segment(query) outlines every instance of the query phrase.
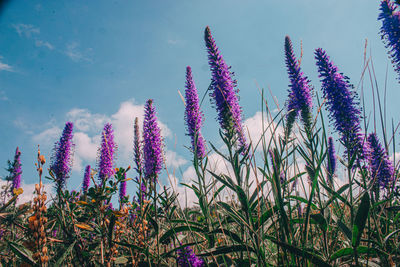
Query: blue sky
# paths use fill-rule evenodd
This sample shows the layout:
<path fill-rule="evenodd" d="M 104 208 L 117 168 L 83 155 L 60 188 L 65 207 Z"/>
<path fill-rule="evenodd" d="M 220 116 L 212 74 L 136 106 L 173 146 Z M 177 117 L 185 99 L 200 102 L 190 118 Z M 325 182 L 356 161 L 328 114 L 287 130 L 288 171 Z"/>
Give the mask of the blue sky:
<path fill-rule="evenodd" d="M 323 47 L 341 70 L 357 85 L 361 77 L 365 39 L 368 39 L 368 55 L 372 55 L 377 81 L 382 91 L 384 87 L 386 68 L 388 63 L 387 103 L 388 117 L 397 121 L 399 110 L 396 100 L 400 97 L 396 77 L 379 36 L 378 1 L 347 0 L 327 1 L 308 0 L 274 1 L 239 0 L 189 1 L 32 1 L 10 0 L 0 15 L 0 137 L 0 167 L 5 169 L 7 160 L 12 158 L 16 147 L 22 150 L 23 179 L 26 184 L 37 182 L 34 165 L 37 145 L 41 145 L 43 153 L 49 158 L 51 149 L 66 121 L 71 120 L 79 125 L 76 130 L 76 157 L 69 185 L 70 189 L 79 188 L 83 174 L 82 168 L 87 164 L 95 165 L 96 150 L 102 126 L 106 121 L 114 122 L 119 150 L 117 165 L 131 164 L 131 127 L 135 116 L 139 116 L 146 99 L 153 98 L 166 135 L 166 146 L 169 169 L 188 170 L 190 155 L 184 146 L 189 144 L 183 121 L 184 106 L 176 90 L 184 91 L 185 66 L 191 65 L 199 92 L 202 96 L 211 81 L 203 37 L 205 26 L 209 25 L 225 59 L 236 74 L 245 118 L 253 118 L 260 109 L 260 88 L 270 90 L 282 106 L 287 96 L 288 80 L 284 64 L 283 47 L 285 34 L 291 36 L 297 55 L 300 51 L 300 40 L 303 45 L 302 69 L 311 80 L 316 92 L 320 93 L 320 83 L 317 77 L 313 53 L 315 48 Z M 208 140 L 217 142 L 217 128 L 216 115 L 207 96 L 203 106 L 206 119 L 204 134 Z M 369 83 L 365 82 L 367 114 L 373 109 Z M 6 175 L 6 170 L 1 170 L 0 176 Z"/>

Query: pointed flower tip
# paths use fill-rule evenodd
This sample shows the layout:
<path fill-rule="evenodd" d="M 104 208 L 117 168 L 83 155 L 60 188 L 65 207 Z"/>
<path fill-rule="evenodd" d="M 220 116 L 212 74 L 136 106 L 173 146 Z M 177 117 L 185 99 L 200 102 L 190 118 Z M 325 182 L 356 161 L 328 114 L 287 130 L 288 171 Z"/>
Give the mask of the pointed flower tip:
<path fill-rule="evenodd" d="M 99 161 L 99 178 L 101 182 L 103 182 L 107 179 L 114 174 L 114 166 L 113 168 L 114 160 L 114 155 L 116 147 L 114 140 L 114 135 L 112 127 L 112 124 L 108 123 L 106 123 L 103 130 L 102 134 L 102 138 L 100 150 Z"/>

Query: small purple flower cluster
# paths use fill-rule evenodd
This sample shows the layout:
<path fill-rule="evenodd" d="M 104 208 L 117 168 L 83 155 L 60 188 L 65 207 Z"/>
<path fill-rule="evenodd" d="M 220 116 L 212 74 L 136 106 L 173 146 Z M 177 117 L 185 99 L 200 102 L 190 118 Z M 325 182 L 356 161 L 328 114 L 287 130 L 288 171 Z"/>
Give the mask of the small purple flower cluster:
<path fill-rule="evenodd" d="M 285 38 L 285 57 L 287 69 L 289 76 L 290 84 L 289 97 L 288 101 L 287 108 L 289 112 L 286 118 L 287 122 L 287 135 L 290 135 L 291 129 L 294 121 L 300 112 L 302 120 L 307 129 L 311 129 L 311 112 L 312 106 L 311 89 L 310 82 L 301 70 L 299 63 L 294 54 L 292 43 L 288 35 Z"/>
<path fill-rule="evenodd" d="M 12 181 L 11 191 L 13 194 L 13 190 L 16 189 L 20 188 L 21 184 L 21 176 L 22 172 L 20 159 L 21 153 L 18 147 L 17 146 L 11 171 L 11 177 Z"/>
<path fill-rule="evenodd" d="M 370 133 L 367 139 L 370 148 L 369 165 L 372 180 L 377 182 L 382 189 L 388 189 L 394 179 L 394 170 L 393 165 L 389 158 L 387 153 L 380 143 L 376 134 L 374 133 Z"/>
<path fill-rule="evenodd" d="M 356 152 L 359 159 L 365 159 L 367 150 L 365 147 L 364 140 L 360 125 L 361 111 L 358 105 L 358 97 L 356 93 L 352 91 L 353 87 L 349 82 L 347 77 L 340 73 L 338 69 L 329 58 L 329 57 L 323 49 L 319 48 L 315 50 L 315 57 L 317 61 L 319 76 L 321 78 L 323 94 L 330 111 L 330 117 L 331 121 L 334 121 L 334 126 L 341 135 L 341 139 L 345 145 L 348 154 L 351 158 Z"/>
<path fill-rule="evenodd" d="M 65 126 L 59 141 L 55 143 L 54 149 L 54 153 L 51 162 L 50 168 L 54 174 L 56 178 L 57 185 L 57 189 L 60 190 L 65 186 L 66 180 L 69 176 L 71 169 L 72 158 L 73 146 L 72 138 L 73 138 L 73 122 L 67 122 Z"/>
<path fill-rule="evenodd" d="M 102 184 L 107 179 L 114 174 L 114 167 L 113 169 L 114 161 L 114 154 L 116 147 L 114 140 L 114 136 L 112 126 L 109 122 L 104 127 L 102 134 L 102 138 L 100 150 L 99 160 L 98 169 L 99 167 L 98 173 L 99 179 Z"/>
<path fill-rule="evenodd" d="M 124 178 L 124 180 L 120 183 L 119 194 L 120 204 L 125 197 L 126 195 L 126 184 L 127 186 L 126 179 L 126 171 L 123 176 Z"/>
<path fill-rule="evenodd" d="M 201 258 L 197 257 L 193 251 L 190 247 L 184 247 L 183 249 L 179 249 L 177 252 L 178 255 L 177 260 L 179 266 L 182 267 L 200 267 L 204 266 L 204 262 Z"/>
<path fill-rule="evenodd" d="M 380 30 L 381 34 L 381 38 L 385 43 L 386 47 L 390 50 L 388 52 L 391 58 L 396 72 L 400 75 L 400 12 L 397 10 L 395 5 L 389 0 L 382 0 L 380 6 L 380 10 L 381 12 L 378 17 L 378 20 L 382 20 L 382 26 Z"/>
<path fill-rule="evenodd" d="M 242 110 L 239 104 L 239 100 L 237 95 L 238 91 L 235 87 L 236 83 L 232 78 L 232 74 L 229 70 L 229 68 L 222 57 L 213 37 L 212 37 L 210 28 L 207 26 L 205 30 L 205 41 L 208 53 L 208 59 L 212 75 L 212 79 L 211 86 L 213 90 L 210 95 L 212 98 L 218 113 L 218 120 L 222 129 L 227 132 L 234 131 L 237 135 L 239 142 L 242 147 L 247 147 L 246 140 L 242 124 Z"/>
<path fill-rule="evenodd" d="M 135 119 L 134 126 L 134 161 L 136 166 L 135 169 L 138 173 L 140 175 L 141 175 L 143 171 L 142 162 L 143 161 L 142 156 L 142 146 L 140 138 L 139 124 L 137 116 Z"/>
<path fill-rule="evenodd" d="M 334 142 L 332 137 L 329 137 L 328 140 L 328 150 L 327 157 L 328 161 L 327 168 L 327 175 L 328 181 L 332 186 L 333 184 L 333 176 L 335 172 L 336 168 L 336 160 L 335 151 Z"/>
<path fill-rule="evenodd" d="M 200 130 L 201 130 L 202 125 L 204 118 L 203 114 L 200 110 L 197 90 L 195 84 L 193 80 L 191 67 L 189 65 L 186 70 L 186 85 L 185 96 L 186 100 L 185 115 L 185 121 L 187 128 L 188 134 L 191 138 L 193 152 L 196 153 L 198 158 L 201 159 L 205 156 L 205 142 Z"/>
<path fill-rule="evenodd" d="M 82 186 L 82 190 L 83 194 L 86 194 L 88 190 L 90 184 L 91 174 L 91 166 L 89 165 L 87 165 L 85 169 L 83 182 Z"/>
<path fill-rule="evenodd" d="M 161 170 L 163 165 L 163 141 L 161 135 L 161 130 L 159 126 L 158 126 L 155 108 L 153 105 L 153 100 L 149 99 L 146 103 L 145 108 L 145 112 L 143 126 L 143 140 L 144 144 L 143 148 L 144 160 L 144 174 L 147 179 L 154 179 L 156 182 L 157 177 Z"/>

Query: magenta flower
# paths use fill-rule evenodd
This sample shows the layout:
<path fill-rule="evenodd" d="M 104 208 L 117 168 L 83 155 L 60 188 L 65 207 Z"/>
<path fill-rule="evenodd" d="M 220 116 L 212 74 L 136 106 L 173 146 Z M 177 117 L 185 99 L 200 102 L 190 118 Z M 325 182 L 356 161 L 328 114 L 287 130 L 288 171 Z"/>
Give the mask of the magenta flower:
<path fill-rule="evenodd" d="M 301 118 L 306 128 L 310 131 L 311 125 L 311 112 L 312 106 L 311 89 L 310 82 L 301 70 L 299 63 L 295 56 L 290 38 L 287 35 L 285 38 L 285 59 L 290 82 L 289 98 L 288 101 L 287 108 L 289 112 L 286 117 L 287 125 L 287 135 L 290 135 L 291 129 L 295 120 L 299 113 L 301 114 Z"/>
<path fill-rule="evenodd" d="M 185 96 L 186 100 L 185 115 L 185 121 L 187 128 L 188 135 L 191 137 L 192 145 L 193 152 L 196 153 L 198 158 L 201 159 L 205 156 L 205 142 L 203 137 L 201 133 L 201 129 L 204 118 L 203 113 L 200 111 L 198 94 L 192 75 L 191 67 L 189 65 L 186 69 L 186 85 Z"/>
<path fill-rule="evenodd" d="M 116 146 L 114 142 L 114 136 L 112 126 L 110 123 L 106 123 L 108 124 L 105 124 L 104 129 L 102 133 L 102 140 L 100 150 L 98 171 L 99 173 L 99 179 L 102 183 L 107 179 L 114 174 L 114 170 L 113 166 L 114 162 L 114 155 L 116 148 Z"/>
<path fill-rule="evenodd" d="M 239 104 L 238 91 L 236 88 L 236 83 L 232 78 L 232 74 L 229 70 L 229 68 L 222 57 L 218 48 L 211 34 L 210 28 L 207 26 L 205 30 L 205 41 L 208 53 L 208 59 L 212 75 L 212 79 L 211 86 L 213 91 L 210 95 L 218 113 L 218 120 L 222 129 L 228 133 L 233 132 L 237 135 L 239 142 L 242 147 L 247 147 L 246 140 L 243 129 L 242 122 L 242 110 Z"/>
<path fill-rule="evenodd" d="M 142 156 L 142 143 L 141 145 L 138 119 L 136 116 L 134 124 L 134 161 L 136 166 L 135 169 L 138 173 L 140 175 L 141 175 L 143 171 L 142 162 L 143 161 Z"/>
<path fill-rule="evenodd" d="M 364 159 L 367 150 L 364 144 L 364 140 L 360 125 L 361 115 L 361 111 L 359 107 L 358 96 L 353 90 L 353 86 L 349 82 L 347 77 L 340 73 L 337 67 L 333 64 L 324 50 L 320 48 L 315 50 L 315 57 L 317 61 L 319 76 L 321 78 L 323 94 L 330 111 L 329 117 L 337 131 L 341 134 L 341 139 L 345 146 L 350 159 L 356 152 L 360 159 Z"/>
<path fill-rule="evenodd" d="M 153 100 L 149 99 L 146 103 L 145 108 L 145 112 L 143 126 L 143 139 L 144 145 L 143 149 L 144 157 L 144 174 L 147 179 L 153 179 L 155 181 L 162 168 L 163 164 L 163 141 L 161 135 L 161 130 L 157 122 L 156 112 L 153 104 Z"/>
<path fill-rule="evenodd" d="M 65 126 L 59 141 L 55 143 L 53 154 L 51 160 L 50 168 L 55 176 L 56 177 L 57 189 L 60 190 L 65 186 L 66 180 L 69 176 L 71 169 L 73 153 L 73 144 L 72 140 L 73 136 L 73 122 L 67 122 Z"/>
<path fill-rule="evenodd" d="M 82 191 L 85 195 L 86 194 L 90 185 L 91 173 L 91 166 L 89 165 L 87 165 L 85 169 L 84 177 L 82 187 Z"/>
<path fill-rule="evenodd" d="M 126 171 L 124 174 L 124 179 L 120 184 L 119 192 L 120 202 L 120 204 L 125 197 L 126 195 Z"/>

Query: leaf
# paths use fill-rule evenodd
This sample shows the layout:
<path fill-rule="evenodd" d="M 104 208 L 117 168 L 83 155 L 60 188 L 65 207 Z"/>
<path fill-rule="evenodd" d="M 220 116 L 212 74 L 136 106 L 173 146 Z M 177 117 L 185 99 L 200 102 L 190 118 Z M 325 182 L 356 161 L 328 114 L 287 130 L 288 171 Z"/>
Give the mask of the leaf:
<path fill-rule="evenodd" d="M 114 264 L 125 264 L 129 261 L 128 260 L 126 257 L 122 256 L 120 257 L 119 257 L 114 260 Z"/>
<path fill-rule="evenodd" d="M 341 221 L 338 221 L 337 223 L 340 229 L 345 235 L 350 241 L 352 237 L 352 235 L 351 230 Z"/>
<path fill-rule="evenodd" d="M 62 264 L 65 259 L 68 255 L 69 254 L 70 254 L 76 242 L 76 239 L 60 256 L 56 261 L 55 266 L 62 266 Z"/>
<path fill-rule="evenodd" d="M 384 239 L 384 243 L 388 243 L 386 242 L 394 235 L 399 232 L 400 232 L 400 229 L 398 229 L 394 231 L 387 235 Z"/>
<path fill-rule="evenodd" d="M 94 229 L 90 226 L 88 224 L 82 223 L 79 223 L 75 224 L 75 226 L 81 229 L 90 231 L 94 231 Z"/>
<path fill-rule="evenodd" d="M 243 242 L 240 237 L 236 234 L 226 229 L 222 229 L 223 228 L 219 229 L 216 229 L 210 232 L 209 234 L 214 234 L 218 233 L 223 234 L 227 237 L 229 237 L 234 241 L 238 242 L 239 243 L 243 243 Z"/>
<path fill-rule="evenodd" d="M 32 253 L 23 246 L 17 243 L 10 241 L 7 240 L 7 242 L 11 250 L 25 262 L 30 264 L 34 266 L 38 266 L 38 264 L 34 261 L 32 257 Z"/>
<path fill-rule="evenodd" d="M 211 249 L 198 254 L 196 255 L 201 256 L 208 256 L 213 255 L 213 256 L 217 255 L 230 253 L 235 252 L 246 251 L 255 252 L 252 248 L 245 245 L 233 245 L 229 246 L 223 246 Z"/>
<path fill-rule="evenodd" d="M 310 217 L 316 221 L 320 226 L 323 231 L 327 231 L 327 223 L 325 217 L 320 213 L 316 213 L 318 214 L 312 214 Z"/>
<path fill-rule="evenodd" d="M 275 238 L 266 236 L 268 237 L 267 238 L 282 248 L 283 248 L 300 257 L 305 258 L 309 260 L 317 266 L 322 267 L 330 267 L 330 265 L 318 256 L 312 253 L 305 250 L 303 250 L 292 245 L 280 241 L 275 239 Z"/>
<path fill-rule="evenodd" d="M 159 242 L 162 243 L 176 234 L 180 232 L 185 232 L 189 231 L 198 232 L 204 234 L 204 232 L 202 228 L 197 227 L 193 226 L 183 225 L 184 226 L 180 226 L 174 227 L 167 231 L 160 237 Z"/>
<path fill-rule="evenodd" d="M 331 261 L 338 259 L 342 257 L 353 255 L 354 251 L 354 249 L 350 247 L 346 247 L 348 248 L 343 248 L 338 250 L 331 255 L 330 260 L 333 260 Z M 377 253 L 375 249 L 366 247 L 367 246 L 361 246 L 357 247 L 357 253 L 360 254 L 367 254 L 367 253 L 371 256 L 375 255 Z"/>
<path fill-rule="evenodd" d="M 366 192 L 361 199 L 361 202 L 354 221 L 352 237 L 352 243 L 353 247 L 357 247 L 359 245 L 362 233 L 363 233 L 368 216 L 370 205 L 370 200 L 368 192 Z"/>

